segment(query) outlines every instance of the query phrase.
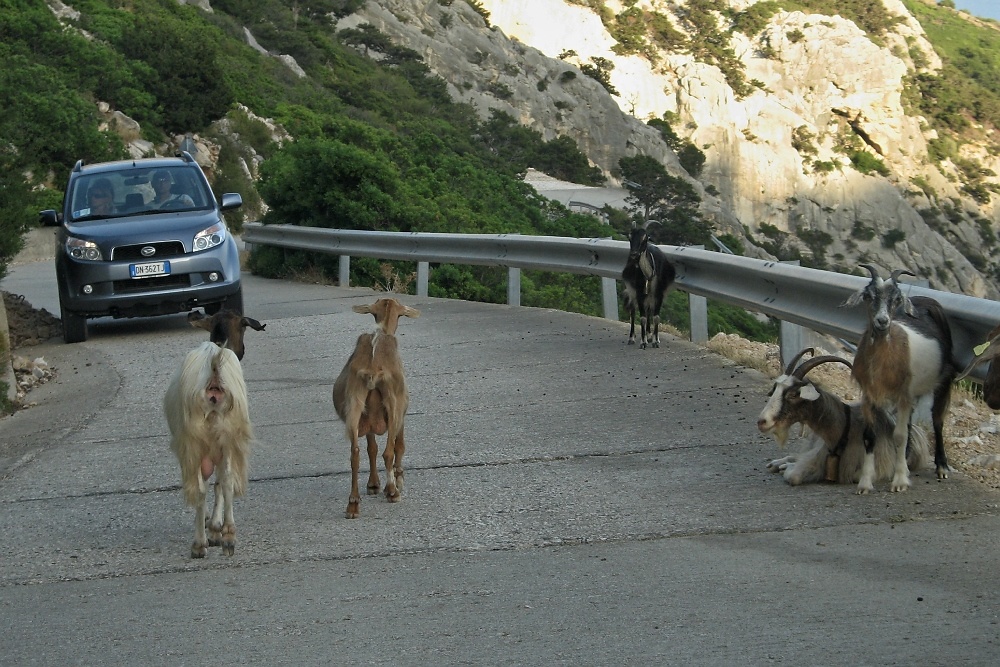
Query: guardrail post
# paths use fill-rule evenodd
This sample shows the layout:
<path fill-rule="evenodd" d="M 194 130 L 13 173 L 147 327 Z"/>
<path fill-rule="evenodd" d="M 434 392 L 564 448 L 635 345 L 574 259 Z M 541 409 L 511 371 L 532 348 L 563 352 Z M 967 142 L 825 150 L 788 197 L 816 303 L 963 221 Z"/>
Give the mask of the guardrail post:
<path fill-rule="evenodd" d="M 422 261 L 417 263 L 417 279 L 416 294 L 417 296 L 426 297 L 428 294 L 429 266 L 429 262 Z"/>
<path fill-rule="evenodd" d="M 689 293 L 690 334 L 692 342 L 700 344 L 708 343 L 708 329 L 707 300 L 705 297 Z"/>
<path fill-rule="evenodd" d="M 510 267 L 508 269 L 508 304 L 512 306 L 520 306 L 520 268 Z"/>
<path fill-rule="evenodd" d="M 341 287 L 349 287 L 350 263 L 350 255 L 341 255 L 339 259 L 338 286 Z"/>
<path fill-rule="evenodd" d="M 618 293 L 617 292 L 617 282 L 615 278 L 602 277 L 602 291 L 603 313 L 604 318 L 610 320 L 619 321 Z"/>
<path fill-rule="evenodd" d="M 693 343 L 703 344 L 708 342 L 708 331 L 707 298 L 689 293 L 688 292 L 689 302 L 690 336 Z M 704 249 L 704 245 L 693 245 L 691 248 Z"/>
<path fill-rule="evenodd" d="M 788 362 L 806 346 L 807 331 L 800 325 L 782 320 L 779 326 L 779 354 L 781 361 L 781 367 L 785 368 Z M 796 266 L 800 265 L 800 260 L 782 261 L 781 264 L 788 264 Z"/>

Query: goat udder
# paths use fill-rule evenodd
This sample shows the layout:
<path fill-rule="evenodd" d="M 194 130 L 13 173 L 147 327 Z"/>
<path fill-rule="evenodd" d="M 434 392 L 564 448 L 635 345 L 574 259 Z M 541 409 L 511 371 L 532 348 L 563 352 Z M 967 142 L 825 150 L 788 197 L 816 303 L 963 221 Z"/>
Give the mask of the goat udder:
<path fill-rule="evenodd" d="M 204 456 L 201 462 L 201 472 L 203 479 L 208 480 L 212 475 L 214 471 L 215 465 L 214 461 L 208 456 Z"/>

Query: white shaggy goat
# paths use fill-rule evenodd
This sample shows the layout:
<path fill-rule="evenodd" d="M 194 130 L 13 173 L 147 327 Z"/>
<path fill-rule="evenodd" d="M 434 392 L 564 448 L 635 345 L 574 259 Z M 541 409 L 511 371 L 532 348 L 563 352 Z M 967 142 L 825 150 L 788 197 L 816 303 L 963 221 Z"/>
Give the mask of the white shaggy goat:
<path fill-rule="evenodd" d="M 390 298 L 383 298 L 370 305 L 353 306 L 355 312 L 372 314 L 376 321 L 376 331 L 359 336 L 354 350 L 337 379 L 333 389 L 333 403 L 337 414 L 344 423 L 351 448 L 352 485 L 346 512 L 346 518 L 356 518 L 359 514 L 360 496 L 358 486 L 360 455 L 358 439 L 361 434 L 366 437 L 370 468 L 367 491 L 370 496 L 379 492 L 380 482 L 377 467 L 377 444 L 375 436 L 386 434 L 386 444 L 383 454 L 386 476 L 384 494 L 389 502 L 398 502 L 403 488 L 404 418 L 408 405 L 408 394 L 396 334 L 399 316 L 419 318 L 419 311 Z"/>
<path fill-rule="evenodd" d="M 910 485 L 906 454 L 910 418 L 914 407 L 923 396 L 933 395 L 932 416 L 935 444 L 935 465 L 938 479 L 946 479 L 950 470 L 944 448 L 943 425 L 956 372 L 952 356 L 951 330 L 940 304 L 931 298 L 923 297 L 906 298 L 896 282 L 901 274 L 914 275 L 904 270 L 894 270 L 889 280 L 882 281 L 874 265 L 863 264 L 872 276 L 870 283 L 850 297 L 843 305 L 852 307 L 863 301 L 867 303 L 868 323 L 856 352 L 852 375 L 862 389 L 862 410 L 867 426 L 864 435 L 866 454 L 856 493 L 863 494 L 873 491 L 875 476 L 874 449 L 877 435 L 875 427 L 882 413 L 895 415 L 895 425 L 892 436 L 895 447 L 895 463 L 890 488 L 893 492 L 905 491 Z"/>
<path fill-rule="evenodd" d="M 865 455 L 863 435 L 865 426 L 859 402 L 848 403 L 805 377 L 809 371 L 825 363 L 842 363 L 851 368 L 851 363 L 837 356 L 818 356 L 796 365 L 805 353 L 813 353 L 813 348 L 806 348 L 790 361 L 783 374 L 775 379 L 769 398 L 758 419 L 758 428 L 763 433 L 772 435 L 781 447 L 785 446 L 790 429 L 797 423 L 810 430 L 812 449 L 773 460 L 766 466 L 773 472 L 780 472 L 790 485 L 820 482 L 854 483 L 859 479 Z M 911 469 L 921 469 L 929 464 L 928 442 L 922 427 L 911 429 L 907 459 Z M 888 480 L 894 469 L 893 453 L 883 437 L 876 442 L 875 453 L 876 480 Z M 893 425 L 890 418 L 882 427 L 891 431 Z"/>
<path fill-rule="evenodd" d="M 164 409 L 171 436 L 170 445 L 180 464 L 183 496 L 187 504 L 195 507 L 195 538 L 190 552 L 193 558 L 204 558 L 208 546 L 222 546 L 223 553 L 230 556 L 234 554 L 236 534 L 232 500 L 245 492 L 248 482 L 248 456 L 253 435 L 249 415 L 246 386 L 239 360 L 233 351 L 210 342 L 205 342 L 188 353 L 170 381 L 164 400 Z M 206 540 L 206 522 L 205 518 L 207 482 L 214 472 L 216 478 L 214 507 L 208 526 L 210 540 Z"/>

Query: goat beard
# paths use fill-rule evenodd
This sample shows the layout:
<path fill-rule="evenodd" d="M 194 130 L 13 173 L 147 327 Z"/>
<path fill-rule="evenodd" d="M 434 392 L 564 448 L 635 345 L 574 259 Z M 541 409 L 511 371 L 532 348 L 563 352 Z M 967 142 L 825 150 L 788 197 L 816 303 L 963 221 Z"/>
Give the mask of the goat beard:
<path fill-rule="evenodd" d="M 781 423 L 777 423 L 770 431 L 770 434 L 778 444 L 779 448 L 784 448 L 786 445 L 789 437 L 790 425 Z"/>

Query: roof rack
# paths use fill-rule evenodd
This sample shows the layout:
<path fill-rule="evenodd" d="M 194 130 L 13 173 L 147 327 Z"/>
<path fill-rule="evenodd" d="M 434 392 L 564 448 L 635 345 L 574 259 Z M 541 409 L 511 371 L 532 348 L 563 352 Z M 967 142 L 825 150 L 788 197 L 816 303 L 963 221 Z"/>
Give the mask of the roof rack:
<path fill-rule="evenodd" d="M 84 161 L 81 159 L 79 159 L 74 166 L 72 170 L 72 172 L 80 172 L 82 169 L 83 164 L 84 166 Z"/>
<path fill-rule="evenodd" d="M 184 161 L 190 163 L 195 161 L 191 154 L 187 151 L 181 150 L 175 154 L 176 157 L 184 159 Z"/>

